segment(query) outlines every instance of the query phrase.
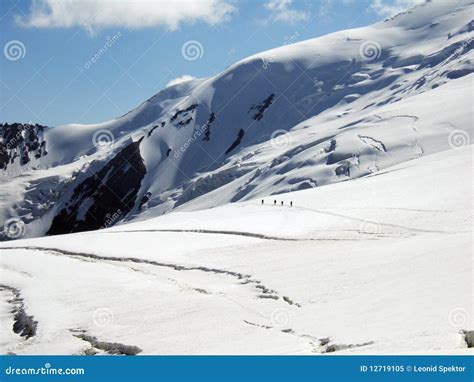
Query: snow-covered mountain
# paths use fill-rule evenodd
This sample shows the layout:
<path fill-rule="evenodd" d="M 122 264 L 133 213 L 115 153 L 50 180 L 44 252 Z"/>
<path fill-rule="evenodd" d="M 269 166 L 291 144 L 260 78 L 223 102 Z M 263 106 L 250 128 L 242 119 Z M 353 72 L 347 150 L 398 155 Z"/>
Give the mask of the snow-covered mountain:
<path fill-rule="evenodd" d="M 402 354 L 472 354 L 474 330 L 473 313 L 473 145 L 473 70 L 474 2 L 430 1 L 374 26 L 342 32 L 268 51 L 237 63 L 215 77 L 193 80 L 166 88 L 124 116 L 99 125 L 46 127 L 30 123 L 1 125 L 0 162 L 3 239 L 17 239 L 0 243 L 0 349 L 1 354 L 306 354 L 339 353 Z"/>
<path fill-rule="evenodd" d="M 26 237 L 31 237 L 99 229 L 127 222 L 149 219 L 173 210 L 190 211 L 321 186 L 362 177 L 406 161 L 446 150 L 472 140 L 473 104 L 473 0 L 461 2 L 437 1 L 427 2 L 373 26 L 340 32 L 267 51 L 240 61 L 214 77 L 187 81 L 164 89 L 127 114 L 108 122 L 95 125 L 70 125 L 47 128 L 37 125 L 3 125 L 0 164 L 2 183 L 0 223 L 6 226 L 3 239 L 22 236 L 8 233 L 9 225 Z"/>

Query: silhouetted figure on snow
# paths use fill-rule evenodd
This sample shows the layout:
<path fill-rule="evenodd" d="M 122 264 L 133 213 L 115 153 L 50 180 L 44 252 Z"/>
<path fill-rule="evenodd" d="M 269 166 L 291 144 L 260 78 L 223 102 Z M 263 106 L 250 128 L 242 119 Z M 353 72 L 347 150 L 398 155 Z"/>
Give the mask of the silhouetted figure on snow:
<path fill-rule="evenodd" d="M 262 198 L 261 204 L 263 205 L 264 204 L 264 200 Z"/>
<path fill-rule="evenodd" d="M 274 201 L 274 205 L 276 205 L 277 201 L 275 199 Z"/>
<path fill-rule="evenodd" d="M 146 206 L 152 194 L 150 193 L 152 192 L 147 192 L 142 198 L 140 202 L 138 210 L 141 211 L 142 207 Z"/>
<path fill-rule="evenodd" d="M 284 203 L 285 202 L 281 201 L 281 206 L 285 205 L 284 204 Z"/>
<path fill-rule="evenodd" d="M 290 207 L 292 207 L 293 203 L 294 202 L 290 201 Z"/>

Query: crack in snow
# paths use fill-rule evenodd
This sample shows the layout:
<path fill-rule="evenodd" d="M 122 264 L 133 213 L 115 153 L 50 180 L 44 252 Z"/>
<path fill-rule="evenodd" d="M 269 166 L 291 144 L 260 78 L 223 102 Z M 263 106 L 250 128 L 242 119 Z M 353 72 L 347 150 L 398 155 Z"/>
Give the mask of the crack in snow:
<path fill-rule="evenodd" d="M 323 355 L 325 353 L 330 353 L 353 348 L 366 346 L 374 344 L 374 341 L 363 342 L 365 343 L 355 344 L 335 344 L 329 345 L 322 351 Z"/>
<path fill-rule="evenodd" d="M 240 236 L 256 238 L 264 240 L 285 241 L 301 242 L 310 241 L 357 241 L 361 239 L 345 238 L 299 238 L 279 237 L 262 234 L 248 232 L 234 231 L 217 230 L 199 229 L 190 229 L 186 230 L 176 229 L 144 229 L 142 230 L 128 230 L 100 232 L 106 234 L 129 233 L 165 232 L 178 233 L 185 232 L 211 234 L 233 235 Z M 97 232 L 89 232 L 89 234 L 95 233 Z M 362 240 L 366 240 L 365 238 Z"/>
<path fill-rule="evenodd" d="M 474 348 L 474 330 L 468 330 L 470 331 L 464 330 L 460 333 L 463 335 L 463 338 L 468 348 Z"/>
<path fill-rule="evenodd" d="M 176 271 L 198 271 L 217 274 L 226 275 L 242 280 L 242 284 L 252 284 L 259 292 L 258 298 L 269 298 L 279 300 L 280 298 L 276 291 L 266 287 L 260 280 L 255 279 L 250 275 L 238 272 L 221 269 L 202 266 L 187 266 L 169 263 L 158 262 L 153 260 L 135 258 L 131 257 L 103 256 L 94 254 L 78 252 L 74 252 L 58 248 L 54 248 L 31 246 L 23 246 L 21 247 L 3 247 L 3 249 L 12 250 L 21 250 L 44 251 L 54 255 L 56 254 L 87 259 L 96 260 L 122 262 L 128 262 L 146 264 L 174 269 Z M 300 304 L 293 302 L 288 296 L 283 296 L 282 301 L 290 305 L 294 305 L 300 308 Z"/>
<path fill-rule="evenodd" d="M 387 152 L 387 150 L 385 144 L 381 141 L 369 136 L 358 135 L 359 139 L 364 143 L 371 146 L 378 151 L 383 152 Z"/>
<path fill-rule="evenodd" d="M 85 330 L 77 329 L 79 330 L 71 330 L 73 336 L 89 343 L 92 346 L 83 353 L 86 355 L 94 355 L 99 353 L 99 351 L 103 351 L 110 355 L 136 355 L 143 351 L 139 347 L 131 345 L 125 345 L 120 343 L 114 342 L 110 342 L 100 341 L 94 336 L 88 335 Z"/>
<path fill-rule="evenodd" d="M 318 338 L 314 336 L 306 334 L 301 334 L 297 333 L 294 329 L 289 328 L 281 329 L 276 329 L 272 326 L 260 324 L 255 323 L 247 320 L 242 320 L 245 324 L 267 330 L 277 330 L 282 333 L 290 335 L 296 337 L 305 339 L 309 339 L 309 344 L 312 348 L 314 352 L 318 352 L 322 354 L 335 352 L 347 349 L 371 345 L 374 344 L 374 341 L 370 341 L 358 344 L 330 344 L 331 340 L 331 337 L 322 338 Z"/>
<path fill-rule="evenodd" d="M 24 302 L 19 289 L 9 286 L 0 283 L 0 290 L 8 291 L 13 294 L 13 298 L 6 302 L 10 303 L 13 307 L 11 311 L 14 315 L 14 323 L 12 328 L 13 332 L 27 339 L 36 335 L 38 321 L 35 321 L 33 316 L 27 314 L 25 310 Z"/>
<path fill-rule="evenodd" d="M 292 238 L 279 237 L 262 234 L 247 232 L 220 230 L 196 229 L 145 229 L 141 230 L 114 231 L 105 232 L 103 233 L 112 234 L 130 232 L 184 232 L 182 233 L 189 232 L 193 233 L 214 234 L 232 235 L 250 237 L 266 240 L 291 241 L 302 241 L 302 239 Z"/>

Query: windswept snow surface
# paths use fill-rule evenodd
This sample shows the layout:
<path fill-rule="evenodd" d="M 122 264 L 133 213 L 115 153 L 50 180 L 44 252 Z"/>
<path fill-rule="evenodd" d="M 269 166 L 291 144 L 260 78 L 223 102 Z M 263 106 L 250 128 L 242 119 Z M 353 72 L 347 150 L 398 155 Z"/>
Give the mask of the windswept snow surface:
<path fill-rule="evenodd" d="M 276 196 L 285 206 L 273 206 L 273 198 L 260 199 L 192 212 L 173 212 L 165 216 L 99 231 L 1 243 L 2 283 L 21 295 L 24 312 L 37 322 L 36 335 L 26 338 L 7 331 L 16 320 L 7 306 L 11 303 L 10 289 L 1 289 L 2 326 L 1 353 L 32 354 L 277 354 L 354 353 L 469 354 L 462 330 L 473 330 L 472 281 L 472 145 L 414 159 L 364 178 Z"/>
<path fill-rule="evenodd" d="M 173 211 L 189 211 L 341 182 L 369 175 L 412 159 L 449 149 L 473 141 L 473 0 L 447 1 L 439 0 L 421 4 L 392 18 L 368 27 L 344 31 L 263 52 L 236 63 L 214 77 L 187 81 L 164 89 L 125 115 L 105 123 L 87 126 L 74 124 L 46 129 L 42 135 L 47 153 L 21 166 L 16 147 L 9 152 L 13 159 L 0 174 L 5 185 L 0 196 L 0 224 L 14 216 L 27 224 L 25 238 L 95 229 L 111 225 L 107 216 L 116 215 L 112 223 L 119 224 L 149 219 Z M 133 160 L 124 154 L 133 141 L 136 147 Z M 112 178 L 120 170 L 120 183 Z M 127 188 L 135 191 L 127 195 Z"/>

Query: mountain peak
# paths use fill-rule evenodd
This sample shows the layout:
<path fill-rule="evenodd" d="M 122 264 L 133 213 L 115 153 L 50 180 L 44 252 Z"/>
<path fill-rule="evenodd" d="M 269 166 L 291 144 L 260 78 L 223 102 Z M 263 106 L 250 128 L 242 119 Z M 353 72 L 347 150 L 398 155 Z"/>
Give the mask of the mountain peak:
<path fill-rule="evenodd" d="M 168 87 L 126 114 L 111 121 L 94 125 L 66 125 L 34 131 L 30 141 L 24 141 L 23 147 L 42 152 L 33 163 L 23 161 L 25 148 L 4 146 L 14 128 L 3 128 L 3 178 L 15 186 L 3 196 L 3 221 L 15 215 L 27 222 L 29 236 L 58 233 L 56 222 L 70 220 L 69 231 L 100 228 L 106 216 L 123 211 L 113 224 L 157 216 L 173 210 L 191 210 L 350 180 L 369 175 L 393 165 L 450 148 L 452 132 L 460 130 L 469 138 L 472 134 L 470 95 L 473 67 L 472 0 L 458 4 L 432 1 L 418 5 L 405 12 L 372 26 L 344 31 L 262 52 L 240 61 L 213 77 L 188 81 Z M 107 188 L 119 197 L 112 207 L 103 203 Z M 87 215 L 99 210 L 102 217 L 96 225 L 87 223 Z M 105 188 L 96 179 L 106 177 Z M 123 193 L 123 187 L 131 189 L 133 193 Z M 47 195 L 52 200 L 43 201 L 41 195 Z M 115 173 L 119 181 L 109 179 Z M 131 143 L 134 148 L 127 159 Z"/>

